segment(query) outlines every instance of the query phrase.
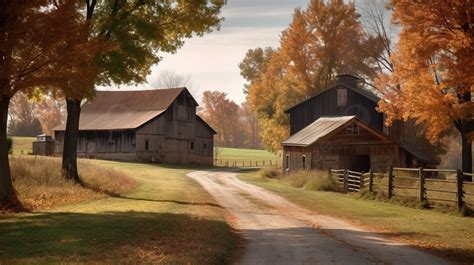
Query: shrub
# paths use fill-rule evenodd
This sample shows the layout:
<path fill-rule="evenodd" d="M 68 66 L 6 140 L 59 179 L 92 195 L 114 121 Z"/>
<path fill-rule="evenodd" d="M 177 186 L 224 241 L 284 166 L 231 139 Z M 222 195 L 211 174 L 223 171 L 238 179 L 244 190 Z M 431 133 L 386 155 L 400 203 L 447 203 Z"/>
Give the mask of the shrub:
<path fill-rule="evenodd" d="M 8 152 L 11 153 L 12 153 L 13 141 L 14 140 L 10 137 L 7 137 L 7 144 Z"/>
<path fill-rule="evenodd" d="M 260 176 L 264 178 L 278 178 L 281 174 L 279 169 L 275 167 L 265 167 L 260 170 Z"/>
<path fill-rule="evenodd" d="M 299 171 L 283 177 L 283 181 L 294 187 L 308 189 L 306 190 L 323 191 L 339 191 L 339 186 L 337 181 L 329 177 L 325 171 Z"/>

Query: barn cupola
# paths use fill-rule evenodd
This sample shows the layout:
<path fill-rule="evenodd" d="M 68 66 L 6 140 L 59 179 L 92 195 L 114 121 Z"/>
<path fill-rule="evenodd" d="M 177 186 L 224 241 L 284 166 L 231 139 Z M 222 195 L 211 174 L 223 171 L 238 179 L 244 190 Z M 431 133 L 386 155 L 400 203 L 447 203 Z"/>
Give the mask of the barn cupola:
<path fill-rule="evenodd" d="M 341 74 L 336 76 L 336 82 L 338 83 L 342 83 L 351 87 L 360 87 L 360 83 L 363 82 L 363 79 L 359 77 L 349 74 Z"/>

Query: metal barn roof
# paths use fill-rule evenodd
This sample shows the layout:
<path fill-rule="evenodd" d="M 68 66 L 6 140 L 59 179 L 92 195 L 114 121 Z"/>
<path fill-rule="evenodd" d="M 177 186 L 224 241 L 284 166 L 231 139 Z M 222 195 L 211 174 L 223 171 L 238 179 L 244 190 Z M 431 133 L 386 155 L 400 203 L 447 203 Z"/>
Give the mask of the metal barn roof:
<path fill-rule="evenodd" d="M 342 116 L 340 117 L 322 117 L 318 119 L 303 129 L 296 133 L 286 140 L 282 142 L 282 145 L 287 146 L 298 146 L 305 147 L 309 146 L 325 136 L 356 118 L 355 116 Z"/>
<path fill-rule="evenodd" d="M 174 88 L 172 89 L 140 90 L 130 91 L 97 91 L 95 99 L 90 102 L 86 102 L 82 107 L 79 130 L 109 130 L 132 129 L 137 128 L 166 111 L 172 103 L 186 88 Z M 53 131 L 65 131 L 65 123 L 53 129 Z"/>

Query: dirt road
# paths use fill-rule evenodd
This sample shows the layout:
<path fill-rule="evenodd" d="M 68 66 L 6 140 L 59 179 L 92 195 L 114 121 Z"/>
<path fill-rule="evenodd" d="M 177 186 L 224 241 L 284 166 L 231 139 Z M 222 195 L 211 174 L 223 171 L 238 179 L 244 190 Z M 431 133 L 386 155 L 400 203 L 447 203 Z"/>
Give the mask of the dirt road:
<path fill-rule="evenodd" d="M 448 264 L 447 261 L 398 242 L 392 241 L 354 226 L 344 221 L 330 217 L 317 214 L 294 204 L 282 197 L 257 186 L 249 184 L 238 179 L 235 173 L 221 172 L 197 171 L 187 175 L 199 182 L 209 193 L 213 195 L 219 204 L 229 210 L 234 218 L 234 226 L 242 232 L 247 243 L 243 256 L 237 263 L 242 264 L 403 264 Z"/>

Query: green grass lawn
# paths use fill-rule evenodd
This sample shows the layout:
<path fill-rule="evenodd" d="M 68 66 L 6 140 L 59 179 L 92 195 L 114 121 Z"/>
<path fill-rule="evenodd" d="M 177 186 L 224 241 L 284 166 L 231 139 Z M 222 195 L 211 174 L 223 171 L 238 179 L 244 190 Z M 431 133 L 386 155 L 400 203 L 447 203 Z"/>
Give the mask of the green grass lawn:
<path fill-rule="evenodd" d="M 263 178 L 256 172 L 248 172 L 238 175 L 241 179 L 277 193 L 300 205 L 319 213 L 345 219 L 383 234 L 403 240 L 420 247 L 450 258 L 457 261 L 470 262 L 474 261 L 474 218 L 450 215 L 431 210 L 420 210 L 382 202 L 362 199 L 357 195 L 346 195 L 338 193 L 313 191 L 290 187 L 279 180 Z"/>
<path fill-rule="evenodd" d="M 228 262 L 238 238 L 224 218 L 226 211 L 218 206 L 209 194 L 202 189 L 195 181 L 185 176 L 189 169 L 143 164 L 112 162 L 96 160 L 91 162 L 125 172 L 138 181 L 139 185 L 136 191 L 126 195 L 59 207 L 49 211 L 31 214 L 25 214 L 0 219 L 0 264 L 9 263 L 106 263 L 111 264 L 122 263 L 220 264 Z"/>
<path fill-rule="evenodd" d="M 20 137 L 14 136 L 13 138 L 12 136 L 13 142 L 12 148 L 13 154 L 27 154 L 30 152 L 32 152 L 32 142 L 37 138 L 33 137 Z"/>
<path fill-rule="evenodd" d="M 256 162 L 254 161 L 262 162 L 264 161 L 269 162 L 269 161 L 281 163 L 281 159 L 279 154 L 275 154 L 267 151 L 266 150 L 244 149 L 232 148 L 216 147 L 217 151 L 217 155 L 215 159 L 226 161 L 235 161 L 240 162 L 245 161 L 245 162 L 249 161 Z"/>

